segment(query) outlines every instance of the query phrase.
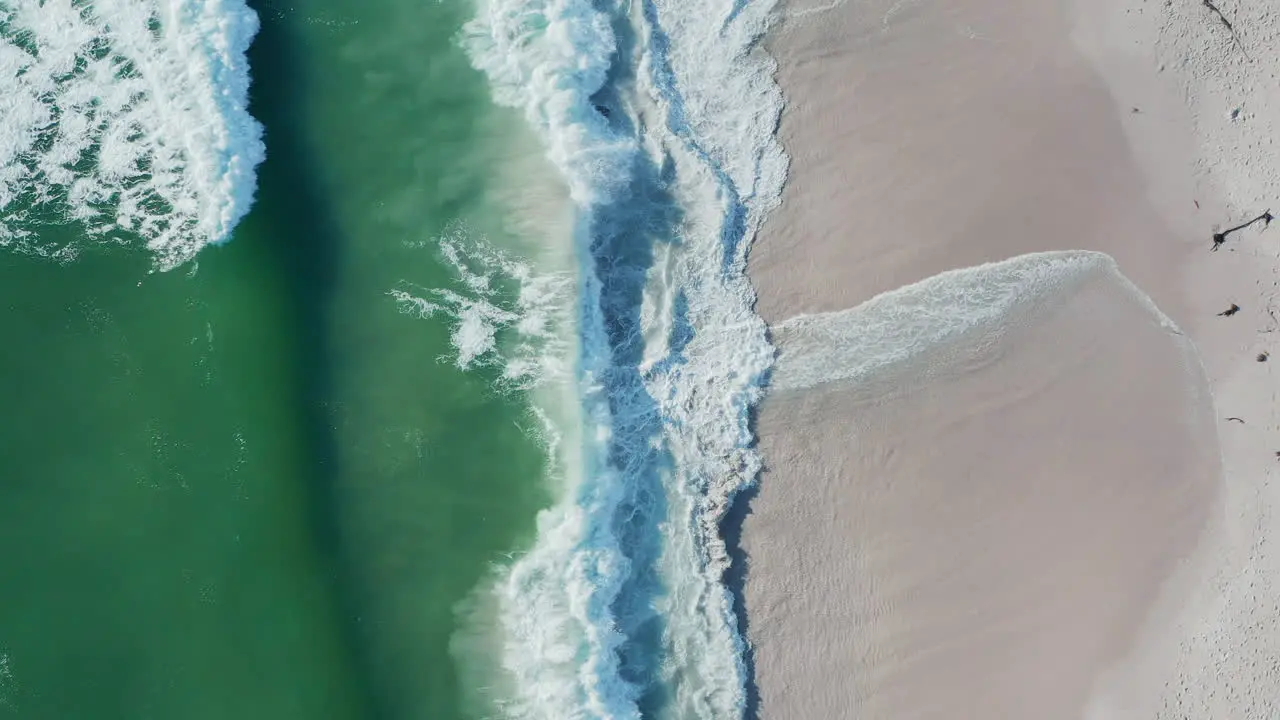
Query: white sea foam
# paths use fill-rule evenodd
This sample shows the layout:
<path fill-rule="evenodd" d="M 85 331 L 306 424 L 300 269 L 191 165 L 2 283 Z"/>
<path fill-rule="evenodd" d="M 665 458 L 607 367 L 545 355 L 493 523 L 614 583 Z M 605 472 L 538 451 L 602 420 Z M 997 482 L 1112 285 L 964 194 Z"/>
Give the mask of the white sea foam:
<path fill-rule="evenodd" d="M 206 244 L 224 242 L 251 205 L 255 189 L 255 168 L 265 157 L 260 128 L 247 111 L 249 75 L 245 53 L 258 28 L 257 15 L 240 0 L 0 0 L 0 245 L 47 255 L 57 250 L 37 243 L 33 226 L 45 221 L 78 221 L 89 235 L 112 240 L 139 235 L 154 255 L 157 266 L 167 270 L 193 257 Z"/>
<path fill-rule="evenodd" d="M 1050 309 L 1086 280 L 1104 273 L 1134 295 L 1170 332 L 1180 332 L 1169 318 L 1159 311 L 1151 300 L 1122 275 L 1111 256 L 1092 251 L 1062 251 L 1027 254 L 1000 262 L 949 271 L 877 296 L 853 308 L 835 312 L 794 317 L 774 327 L 774 338 L 780 352 L 770 386 L 777 390 L 802 389 L 829 382 L 863 383 L 880 371 L 918 361 L 942 363 L 948 348 L 959 344 L 984 346 L 1033 314 Z"/>
<path fill-rule="evenodd" d="M 507 635 L 503 661 L 516 691 L 502 709 L 517 718 L 640 718 L 640 688 L 625 677 L 621 655 L 644 618 L 618 614 L 635 603 L 619 594 L 637 579 L 636 548 L 620 546 L 619 528 L 635 521 L 627 514 L 667 508 L 645 531 L 664 534 L 656 568 L 661 576 L 654 600 L 666 626 L 658 674 L 674 699 L 665 713 L 673 717 L 727 718 L 741 716 L 745 701 L 744 647 L 721 576 L 729 561 L 718 527 L 734 495 L 756 477 L 760 463 L 752 449 L 748 416 L 772 357 L 745 273 L 745 251 L 765 215 L 778 201 L 787 163 L 773 133 L 783 101 L 772 79 L 773 61 L 751 49 L 766 28 L 772 3 L 690 2 L 593 3 L 585 0 L 490 0 L 464 34 L 475 65 L 489 75 L 497 101 L 519 108 L 544 140 L 549 157 L 564 177 L 581 218 L 574 235 L 581 261 L 578 376 L 585 438 L 565 498 L 539 518 L 537 542 L 511 569 L 499 589 L 500 616 Z M 650 276 L 636 334 L 648 339 L 642 366 L 618 366 L 608 332 L 633 322 L 616 316 L 621 288 L 636 276 L 616 268 L 627 260 L 592 244 L 600 222 L 609 223 L 633 198 L 641 164 L 656 169 L 674 166 L 676 178 L 661 189 L 673 193 L 685 220 L 658 241 L 677 241 L 655 255 L 663 266 L 633 268 Z M 620 27 L 639 40 L 640 52 L 625 55 L 613 30 Z M 635 81 L 605 89 L 613 62 L 633 66 L 617 75 Z M 642 242 L 650 218 L 636 218 L 635 242 Z M 594 105 L 603 88 L 614 105 L 605 113 Z M 645 482 L 660 477 L 660 506 Z M 612 122 L 608 116 L 625 112 L 627 122 Z M 670 457 L 670 467 L 655 466 L 658 457 Z"/>
<path fill-rule="evenodd" d="M 17 711 L 18 685 L 13 672 L 10 658 L 8 654 L 0 651 L 0 706 Z"/>
<path fill-rule="evenodd" d="M 598 306 L 600 286 L 591 270 L 584 232 L 591 210 L 626 186 L 639 145 L 632 139 L 612 133 L 590 99 L 605 83 L 617 47 L 608 16 L 596 11 L 589 0 L 493 0 L 483 4 L 478 18 L 463 30 L 473 64 L 489 76 L 496 101 L 520 109 L 546 145 L 548 157 L 564 177 L 574 204 L 587 216 L 578 226 L 579 256 L 586 260 L 579 286 L 583 313 L 579 326 L 584 343 L 580 368 L 585 443 L 578 463 L 567 471 L 580 482 L 569 484 L 564 501 L 539 516 L 536 545 L 513 565 L 498 591 L 500 620 L 506 634 L 502 662 L 511 677 L 515 695 L 501 704 L 508 717 L 575 720 L 591 718 L 639 718 L 635 689 L 621 679 L 617 649 L 624 639 L 616 628 L 609 608 L 627 574 L 625 559 L 608 529 L 622 489 L 605 460 L 604 447 L 610 427 L 608 400 L 598 379 L 607 368 L 607 358 L 591 347 L 603 335 L 601 320 L 589 310 Z"/>
<path fill-rule="evenodd" d="M 754 295 L 746 276 L 746 251 L 768 212 L 778 205 L 788 161 L 774 133 L 783 106 L 782 93 L 773 80 L 775 61 L 755 46 L 768 28 L 774 2 L 726 2 L 718 0 L 647 0 L 643 7 L 647 78 L 642 86 L 654 114 L 665 120 L 662 147 L 676 162 L 683 208 L 688 215 L 665 284 L 685 297 L 693 335 L 678 362 L 651 374 L 647 382 L 667 419 L 667 439 L 675 462 L 669 551 L 664 560 L 664 575 L 672 588 L 661 604 L 667 630 L 667 672 L 675 717 L 722 718 L 741 716 L 745 706 L 745 647 L 722 576 L 730 562 L 719 526 L 737 493 L 754 482 L 761 466 L 749 424 L 750 411 L 760 396 L 759 384 L 772 363 L 773 351 L 765 336 L 763 323 L 753 311 Z"/>
<path fill-rule="evenodd" d="M 596 11 L 588 0 L 493 0 L 482 3 L 479 17 L 464 28 L 466 46 L 475 66 L 488 75 L 496 102 L 520 109 L 547 145 L 547 153 L 568 184 L 571 197 L 579 207 L 588 207 L 608 199 L 627 183 L 628 170 L 637 147 L 633 139 L 609 133 L 605 118 L 595 111 L 590 97 L 605 84 L 617 45 L 607 15 Z"/>
<path fill-rule="evenodd" d="M 530 390 L 548 381 L 563 380 L 568 374 L 568 346 L 564 338 L 572 290 L 572 278 L 560 273 L 538 272 L 531 266 L 473 236 L 463 226 L 455 226 L 433 243 L 465 289 L 461 292 L 443 288 L 421 288 L 407 281 L 389 292 L 403 311 L 424 318 L 441 315 L 450 321 L 454 365 L 464 370 L 479 367 L 494 367 L 500 369 L 502 390 Z"/>

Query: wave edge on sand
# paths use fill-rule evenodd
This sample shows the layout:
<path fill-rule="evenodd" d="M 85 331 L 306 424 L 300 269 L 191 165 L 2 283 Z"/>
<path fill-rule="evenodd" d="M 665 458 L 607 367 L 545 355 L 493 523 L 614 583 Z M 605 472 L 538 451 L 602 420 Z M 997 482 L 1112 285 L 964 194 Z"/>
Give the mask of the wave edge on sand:
<path fill-rule="evenodd" d="M 774 550 L 797 525 L 814 526 L 805 541 L 816 545 L 865 519 L 847 498 L 883 490 L 885 503 L 901 501 L 886 486 L 922 487 L 902 472 L 931 473 L 930 492 L 1000 473 L 977 460 L 1036 453 L 1019 472 L 1031 479 L 1098 460 L 1092 476 L 1113 478 L 1063 505 L 1079 522 L 1042 561 L 1133 562 L 1134 575 L 1081 586 L 1160 597 L 1146 615 L 1121 622 L 1132 653 L 1116 645 L 1075 667 L 1070 693 L 1060 683 L 1062 717 L 1263 717 L 1274 710 L 1277 682 L 1271 663 L 1280 635 L 1271 589 L 1280 566 L 1270 547 L 1274 538 L 1276 390 L 1274 370 L 1276 246 L 1261 223 L 1232 235 L 1222 252 L 1210 253 L 1210 235 L 1258 216 L 1268 208 L 1278 171 L 1267 135 L 1280 122 L 1274 89 L 1264 81 L 1280 61 L 1272 38 L 1280 19 L 1262 7 L 1217 2 L 1236 34 L 1200 2 L 1147 5 L 1138 0 L 1001 3 L 963 0 L 943 6 L 882 0 L 851 4 L 796 0 L 785 7 L 788 22 L 768 40 L 789 105 L 779 129 L 793 162 L 784 201 L 753 251 L 752 278 L 781 349 L 777 381 L 809 386 L 770 394 L 760 413 L 761 448 L 768 467 L 742 533 L 753 564 L 746 588 L 764 717 L 829 716 L 804 705 L 805 697 L 863 703 L 869 696 L 840 692 L 787 669 L 787 649 L 814 638 L 839 659 L 845 645 L 858 644 L 890 675 L 901 657 L 947 645 L 946 607 L 919 617 L 920 632 L 878 644 L 830 617 L 848 595 L 839 578 L 869 576 L 866 564 L 793 573 L 807 558 Z M 837 313 L 948 271 L 1064 247 L 1103 252 L 1186 334 L 1175 336 L 1114 282 L 1109 305 L 1086 297 L 1100 285 L 1087 278 L 1069 304 L 987 338 L 990 346 L 969 351 L 970 336 L 955 334 L 946 348 L 952 371 L 921 377 L 928 354 L 893 349 L 914 328 L 927 337 L 949 318 L 903 318 L 904 329 L 879 329 L 882 349 L 840 357 L 848 366 L 787 371 L 786 324 L 798 314 Z M 1027 637 L 1068 626 L 1082 639 L 1098 629 L 1071 612 L 1020 624 Z M 975 533 L 990 516 L 1011 518 L 1008 502 L 992 492 L 986 514 L 948 497 Z M 919 548 L 912 537 L 850 539 L 843 551 Z M 948 527 L 925 497 L 920 516 L 903 521 L 926 537 Z M 1108 430 L 1114 437 L 1074 436 L 1071 424 L 1050 426 L 1055 411 Z M 1005 701 L 1033 698 L 991 676 L 974 685 Z M 937 675 L 902 681 L 924 697 L 951 687 Z M 1055 527 L 1049 514 L 1039 527 L 1011 529 L 1006 545 L 1031 549 L 1027 533 Z M 1051 672 L 1028 672 L 1024 684 L 1055 692 Z M 900 400 L 927 426 L 911 436 Z M 964 577 L 981 565 L 957 557 L 954 574 Z M 983 716 L 1046 716 L 1031 707 Z M 838 327 L 824 336 L 835 345 L 855 333 Z M 828 493 L 816 509 L 800 502 L 810 492 Z M 1084 442 L 1081 458 L 1051 453 Z M 1017 362 L 1026 376 L 992 377 Z M 1043 347 L 1019 347 L 1014 337 L 1037 337 Z M 882 704 L 865 717 L 901 717 Z M 1148 500 L 1116 504 L 1116 495 L 1131 492 Z M 879 582 L 912 582 L 908 557 L 905 574 Z M 769 587 L 789 584 L 791 595 L 769 594 Z M 830 423 L 850 428 L 842 437 L 825 430 Z M 1089 529 L 1092 514 L 1109 526 Z M 803 623 L 826 612 L 821 627 Z M 1170 477 L 1181 490 L 1161 492 Z M 1129 308 L 1122 323 L 1112 306 Z"/>
<path fill-rule="evenodd" d="M 798 315 L 774 325 L 774 341 L 780 350 L 770 388 L 779 391 L 807 388 L 830 382 L 865 382 L 878 371 L 909 364 L 927 354 L 938 357 L 957 344 L 989 344 L 1011 327 L 1029 322 L 1032 316 L 1054 308 L 1087 280 L 1103 275 L 1127 289 L 1169 332 L 1180 335 L 1183 331 L 1123 274 L 1112 257 L 1096 251 L 1050 251 L 1032 253 L 993 263 L 947 271 L 901 288 L 883 293 L 851 309 L 827 313 Z"/>
<path fill-rule="evenodd" d="M 744 541 L 753 561 L 747 594 L 760 660 L 764 717 L 823 717 L 851 711 L 862 717 L 1083 717 L 1098 686 L 1112 682 L 1110 701 L 1126 717 L 1146 717 L 1153 710 L 1153 668 L 1165 662 L 1168 621 L 1186 601 L 1185 585 L 1205 572 L 1203 548 L 1214 544 L 1225 486 L 1203 368 L 1193 344 L 1101 253 L 1040 253 L 942 275 L 882 296 L 852 311 L 815 317 L 779 330 L 778 390 L 766 400 L 761 447 L 776 468 L 805 481 L 805 494 L 789 492 L 787 483 L 765 481 Z M 863 328 L 880 338 L 885 322 L 903 325 L 907 351 L 888 354 L 840 344 Z M 939 323 L 967 299 L 985 310 L 949 332 Z"/>

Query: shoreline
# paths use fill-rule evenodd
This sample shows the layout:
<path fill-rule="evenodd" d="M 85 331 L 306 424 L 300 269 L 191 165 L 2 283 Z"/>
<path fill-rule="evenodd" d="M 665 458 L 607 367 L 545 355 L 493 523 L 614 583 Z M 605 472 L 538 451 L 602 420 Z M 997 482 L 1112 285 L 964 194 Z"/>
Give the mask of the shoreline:
<path fill-rule="evenodd" d="M 1246 117 L 1259 132 L 1242 131 L 1232 96 L 1280 59 L 1257 42 L 1280 31 L 1280 23 L 1256 10 L 1239 34 L 1252 56 L 1249 64 L 1211 54 L 1235 49 L 1233 38 L 1197 24 L 1190 7 L 1151 9 L 1134 0 L 1113 7 L 1096 0 L 997 9 L 990 0 L 963 0 L 947 5 L 884 1 L 857 6 L 790 2 L 766 42 L 788 103 L 778 133 L 793 163 L 782 206 L 770 217 L 751 253 L 749 271 L 758 296 L 757 310 L 775 333 L 788 318 L 848 310 L 874 297 L 943 273 L 1033 252 L 1076 249 L 1103 251 L 1198 347 L 1206 384 L 1170 382 L 1147 400 L 1181 392 L 1209 421 L 1191 441 L 1177 425 L 1130 436 L 1152 450 L 1196 442 L 1222 466 L 1202 524 L 1184 527 L 1183 544 L 1156 584 L 1164 589 L 1127 623 L 1134 642 L 1092 661 L 1088 690 L 1077 700 L 1092 713 L 1190 711 L 1233 716 L 1263 707 L 1268 679 L 1255 661 L 1280 643 L 1277 622 L 1257 595 L 1280 565 L 1261 550 L 1271 509 L 1269 431 L 1280 427 L 1271 365 L 1255 361 L 1274 326 L 1278 261 L 1257 226 L 1236 233 L 1212 256 L 1210 235 L 1266 211 L 1260 198 L 1280 187 L 1265 136 L 1280 117 L 1280 94 L 1254 89 Z M 834 686 L 841 706 L 899 717 L 912 700 L 883 704 L 885 659 L 956 641 L 943 630 L 908 643 L 896 635 L 872 643 L 892 614 L 858 628 L 823 624 L 821 643 L 847 645 L 823 661 L 867 670 L 861 681 L 827 671 L 797 672 L 790 648 L 815 640 L 814 616 L 839 606 L 860 566 L 829 557 L 806 569 L 796 550 L 831 542 L 831 527 L 828 509 L 868 490 L 866 476 L 844 476 L 836 468 L 858 463 L 905 481 L 852 449 L 854 439 L 804 440 L 831 435 L 822 421 L 853 427 L 893 404 L 883 398 L 855 413 L 834 398 L 848 392 L 847 384 L 766 395 L 757 423 L 766 470 L 741 515 L 746 574 L 743 589 L 763 718 L 816 716 L 808 702 Z M 1095 312 L 1060 321 L 1114 353 L 1139 341 Z M 883 577 L 930 587 L 940 579 L 921 570 L 924 555 Z M 924 382 L 934 396 L 949 394 L 984 371 L 973 369 Z M 1090 393 L 1066 393 L 1028 418 L 1065 406 L 1085 413 Z M 1226 650 L 1246 682 L 1214 674 L 1210 655 Z M 1069 556 L 1087 537 L 1078 526 L 1071 542 L 1046 547 L 1045 562 Z M 934 691 L 941 676 L 905 675 L 897 679 L 920 694 Z M 988 403 L 1002 396 L 992 380 L 963 397 Z M 872 432 L 891 457 L 913 440 Z M 998 339 L 996 365 L 1029 350 Z M 850 666 L 848 646 L 888 656 Z M 1097 514 L 1112 507 L 1104 496 L 1074 498 Z M 1097 440 L 1096 456 L 1118 458 L 1126 449 Z M 925 489 L 911 512 L 926 512 L 937 499 Z M 959 419 L 932 438 L 943 443 L 965 425 Z M 834 488 L 822 503 L 797 486 Z M 1041 632 L 1069 624 L 1061 617 L 1039 619 Z M 1262 621 L 1272 630 L 1248 638 L 1238 632 Z M 1118 459 L 1097 472 L 1129 478 Z M 959 468 L 981 451 L 962 447 Z M 1025 411 L 1038 400 L 1001 400 Z M 846 537 L 845 555 L 858 553 L 858 539 Z M 897 538 L 898 552 L 911 552 L 912 539 Z M 1161 341 L 1152 336 L 1144 347 L 1158 356 Z M 1148 524 L 1139 538 L 1156 537 L 1159 525 Z M 1046 448 L 1048 434 L 1022 440 Z M 1041 377 L 1039 386 L 1057 388 L 1060 379 Z M 969 598 L 976 608 L 990 600 L 990 593 Z M 997 702 L 1012 690 L 991 686 Z M 1217 316 L 1235 302 L 1239 316 Z M 928 614 L 905 616 L 932 627 Z M 1222 160 L 1209 155 L 1226 139 Z M 1147 380 L 1131 367 L 1132 385 Z M 812 414 L 795 416 L 797 401 Z M 916 413 L 942 410 L 913 404 Z"/>

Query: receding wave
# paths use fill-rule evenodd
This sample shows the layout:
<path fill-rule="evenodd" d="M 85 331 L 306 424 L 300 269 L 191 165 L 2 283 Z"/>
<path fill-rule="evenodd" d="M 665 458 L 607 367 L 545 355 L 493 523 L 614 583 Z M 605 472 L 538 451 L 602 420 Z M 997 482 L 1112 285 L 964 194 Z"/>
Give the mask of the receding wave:
<path fill-rule="evenodd" d="M 1088 279 L 1105 274 L 1134 295 L 1174 333 L 1177 327 L 1121 273 L 1110 255 L 1089 251 L 1053 251 L 1028 254 L 993 263 L 948 271 L 879 295 L 855 307 L 836 312 L 792 317 L 773 328 L 779 355 L 771 381 L 772 390 L 802 389 L 830 382 L 864 383 L 883 370 L 910 365 L 924 357 L 932 364 L 945 364 L 948 347 L 987 345 L 1030 316 L 1053 307 Z"/>
<path fill-rule="evenodd" d="M 730 561 L 718 527 L 735 495 L 755 480 L 761 463 L 753 448 L 748 416 L 774 357 L 745 275 L 745 252 L 766 214 L 779 200 L 787 159 L 773 136 L 782 104 L 771 59 L 754 47 L 767 28 L 772 2 L 722 3 L 703 0 L 602 3 L 583 0 L 489 0 L 462 35 L 474 65 L 488 75 L 496 101 L 519 110 L 538 133 L 578 212 L 570 242 L 579 262 L 571 381 L 579 404 L 580 443 L 562 449 L 565 493 L 539 517 L 536 543 L 504 570 L 494 590 L 502 635 L 501 659 L 510 692 L 492 700 L 496 709 L 513 718 L 740 718 L 746 705 L 746 650 L 723 574 Z M 468 344 L 458 342 L 459 362 L 466 362 Z"/>
<path fill-rule="evenodd" d="M 124 243 L 140 237 L 163 270 L 192 258 L 205 244 L 224 242 L 251 205 L 255 189 L 255 168 L 264 158 L 261 127 L 247 112 L 249 75 L 245 53 L 258 28 L 257 15 L 240 0 L 193 0 L 179 4 L 154 0 L 0 0 L 0 96 L 4 97 L 0 126 L 0 246 L 32 253 L 66 257 L 78 251 L 75 245 L 52 246 L 40 239 L 42 225 L 76 223 L 90 237 Z"/>

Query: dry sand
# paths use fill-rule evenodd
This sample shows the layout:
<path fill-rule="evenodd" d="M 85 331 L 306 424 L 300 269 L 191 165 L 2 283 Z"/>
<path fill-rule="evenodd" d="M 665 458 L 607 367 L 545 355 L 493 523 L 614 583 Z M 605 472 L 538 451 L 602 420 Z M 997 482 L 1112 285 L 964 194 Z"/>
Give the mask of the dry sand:
<path fill-rule="evenodd" d="M 788 105 L 779 131 L 793 163 L 783 201 L 752 249 L 750 269 L 765 320 L 776 326 L 797 315 L 839 311 L 941 272 L 1041 250 L 1090 249 L 1104 252 L 1187 333 L 1185 338 L 1160 327 L 1151 309 L 1103 281 L 1067 294 L 1061 307 L 930 374 L 905 366 L 887 383 L 840 382 L 773 394 L 764 404 L 758 426 L 767 469 L 742 533 L 749 561 L 745 595 L 763 718 L 1266 718 L 1280 695 L 1280 601 L 1272 588 L 1280 563 L 1270 552 L 1273 454 L 1280 446 L 1273 364 L 1254 362 L 1274 338 L 1278 228 L 1238 232 L 1219 253 L 1208 253 L 1211 230 L 1261 212 L 1278 185 L 1270 129 L 1280 123 L 1280 15 L 1218 3 L 1237 26 L 1249 59 L 1199 1 L 856 0 L 823 8 L 790 2 L 770 43 Z M 1189 337 L 1205 366 L 1173 363 Z M 1215 316 L 1234 301 L 1245 309 L 1229 319 Z"/>

